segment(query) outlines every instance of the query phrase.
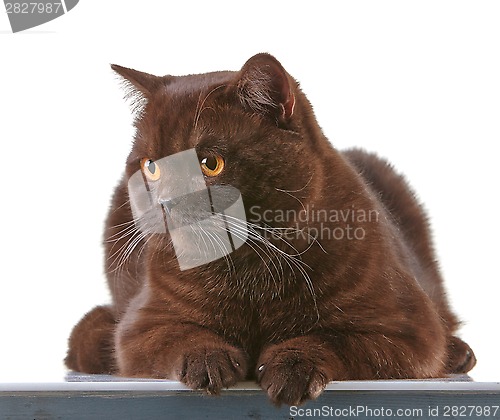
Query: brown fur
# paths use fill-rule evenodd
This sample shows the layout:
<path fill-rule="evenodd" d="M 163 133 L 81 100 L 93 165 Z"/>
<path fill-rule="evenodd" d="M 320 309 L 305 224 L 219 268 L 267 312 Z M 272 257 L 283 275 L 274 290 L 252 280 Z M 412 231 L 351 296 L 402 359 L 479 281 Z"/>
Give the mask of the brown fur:
<path fill-rule="evenodd" d="M 137 133 L 122 182 L 116 188 L 105 230 L 106 268 L 113 301 L 110 307 L 97 307 L 82 319 L 71 335 L 66 365 L 76 371 L 112 373 L 125 376 L 178 379 L 193 388 L 202 388 L 213 394 L 246 378 L 256 379 L 274 403 L 297 404 L 319 395 L 328 381 L 353 379 L 428 378 L 469 371 L 476 362 L 470 347 L 454 335 L 458 324 L 447 303 L 433 249 L 425 214 L 404 179 L 386 162 L 361 150 L 337 151 L 324 136 L 315 119 L 312 108 L 296 82 L 271 55 L 260 54 L 251 58 L 239 72 L 220 72 L 180 77 L 158 77 L 117 66 L 112 67 L 124 78 L 138 101 Z M 138 170 L 141 158 L 159 159 L 190 148 L 219 151 L 227 163 L 222 175 L 206 179 L 207 185 L 226 184 L 240 189 L 250 223 L 260 221 L 255 209 L 309 211 L 324 209 L 373 211 L 378 220 L 338 220 L 327 224 L 332 229 L 363 228 L 363 240 L 294 238 L 268 237 L 274 246 L 301 259 L 306 276 L 293 264 L 289 265 L 274 252 L 264 253 L 247 243 L 230 255 L 235 270 L 223 259 L 180 272 L 167 235 L 157 235 L 138 244 L 125 262 L 118 257 L 130 238 L 122 226 L 133 219 L 127 195 L 127 179 Z M 278 221 L 270 223 L 273 228 L 321 229 L 320 221 Z"/>

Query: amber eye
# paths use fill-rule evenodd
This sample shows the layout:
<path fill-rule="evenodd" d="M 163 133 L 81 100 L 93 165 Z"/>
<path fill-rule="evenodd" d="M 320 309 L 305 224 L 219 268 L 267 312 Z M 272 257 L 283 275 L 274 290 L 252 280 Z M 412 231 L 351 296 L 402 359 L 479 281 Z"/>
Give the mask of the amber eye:
<path fill-rule="evenodd" d="M 206 156 L 201 159 L 201 167 L 202 171 L 206 176 L 213 177 L 217 176 L 223 171 L 225 163 L 223 158 L 217 154 L 211 154 Z"/>
<path fill-rule="evenodd" d="M 160 177 L 160 169 L 158 165 L 152 160 L 148 158 L 143 158 L 141 161 L 141 169 L 144 174 L 149 180 L 154 181 L 158 180 Z"/>

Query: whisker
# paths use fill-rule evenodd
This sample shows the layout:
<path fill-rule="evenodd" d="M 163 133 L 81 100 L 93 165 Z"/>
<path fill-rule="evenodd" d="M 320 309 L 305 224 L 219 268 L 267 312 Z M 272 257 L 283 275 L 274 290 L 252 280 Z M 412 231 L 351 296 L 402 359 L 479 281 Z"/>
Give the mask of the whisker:
<path fill-rule="evenodd" d="M 225 260 L 228 267 L 228 270 L 229 274 L 233 273 L 233 275 L 236 271 L 234 264 L 231 257 L 230 258 L 230 254 L 227 253 L 227 250 L 221 238 L 211 232 L 207 231 L 202 232 L 212 238 L 219 247 L 220 250 L 222 255 Z"/>
<path fill-rule="evenodd" d="M 105 243 L 110 243 L 117 242 L 124 238 L 128 236 L 132 233 L 137 230 L 135 224 L 132 225 L 124 228 L 112 235 L 108 236 L 108 237 L 105 241 Z"/>
<path fill-rule="evenodd" d="M 295 277 L 296 270 L 300 273 L 304 280 L 312 298 L 314 303 L 316 312 L 319 320 L 319 311 L 317 307 L 316 295 L 312 281 L 307 271 L 311 269 L 309 265 L 302 261 L 299 257 L 313 245 L 312 242 L 304 252 L 294 254 L 288 254 L 259 233 L 256 229 L 267 230 L 272 230 L 251 223 L 247 223 L 246 230 L 242 225 L 242 220 L 226 215 L 218 215 L 221 217 L 226 217 L 226 221 L 229 227 L 228 233 L 239 235 L 242 239 L 246 239 L 242 236 L 247 236 L 247 243 L 254 251 L 258 253 L 253 245 L 255 245 L 262 249 L 257 243 L 257 241 L 264 246 L 276 256 L 279 262 L 281 257 L 288 266 Z M 278 237 L 277 239 L 281 239 L 284 243 L 293 249 L 295 249 L 292 245 L 283 239 Z M 284 275 L 283 267 L 280 262 L 281 272 Z M 272 258 L 271 254 L 265 253 L 268 258 Z M 273 275 L 273 281 L 276 285 L 276 282 Z M 278 271 L 276 265 L 274 264 L 275 269 Z M 234 222 L 236 219 L 239 223 Z M 273 259 L 270 260 L 274 263 Z"/>
<path fill-rule="evenodd" d="M 116 265 L 112 272 L 116 271 L 123 267 L 132 254 L 135 249 L 139 243 L 145 239 L 148 234 L 149 233 L 136 230 L 132 236 L 114 253 L 108 257 L 108 260 L 112 258 L 116 255 L 115 259 L 112 261 L 111 266 Z"/>
<path fill-rule="evenodd" d="M 193 129 L 196 129 L 198 124 L 199 119 L 203 110 L 207 109 L 208 108 L 203 108 L 205 103 L 211 94 L 218 90 L 218 89 L 228 86 L 224 84 L 216 87 L 211 90 L 205 97 L 201 103 L 200 104 L 201 93 L 198 102 L 197 108 L 195 112 L 195 117 L 193 127 Z"/>
<path fill-rule="evenodd" d="M 280 192 L 291 193 L 295 193 L 303 191 L 309 185 L 312 180 L 314 176 L 314 174 L 312 174 L 310 178 L 306 184 L 301 188 L 297 190 L 287 190 L 276 188 L 275 189 Z"/>

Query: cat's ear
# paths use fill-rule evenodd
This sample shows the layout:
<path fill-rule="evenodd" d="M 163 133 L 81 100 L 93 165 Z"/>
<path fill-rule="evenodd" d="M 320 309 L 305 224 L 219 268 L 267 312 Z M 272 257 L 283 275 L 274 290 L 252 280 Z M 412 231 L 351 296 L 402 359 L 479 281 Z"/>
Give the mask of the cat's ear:
<path fill-rule="evenodd" d="M 116 73 L 122 77 L 125 91 L 125 97 L 129 102 L 132 112 L 136 119 L 140 119 L 141 118 L 146 105 L 153 92 L 162 84 L 162 78 L 153 75 L 117 65 L 113 64 L 110 66 Z"/>
<path fill-rule="evenodd" d="M 295 101 L 295 96 L 293 91 L 293 87 L 296 83 L 287 73 L 278 60 L 271 55 L 266 53 L 262 53 L 254 56 L 246 62 L 239 73 L 238 88 L 238 94 L 242 103 L 258 113 L 270 116 L 276 119 L 278 125 L 286 125 L 290 120 L 294 113 Z"/>
<path fill-rule="evenodd" d="M 147 73 L 124 67 L 112 63 L 111 68 L 123 78 L 125 82 L 130 84 L 134 88 L 136 89 L 146 97 L 150 96 L 161 84 L 163 78 L 156 76 Z"/>

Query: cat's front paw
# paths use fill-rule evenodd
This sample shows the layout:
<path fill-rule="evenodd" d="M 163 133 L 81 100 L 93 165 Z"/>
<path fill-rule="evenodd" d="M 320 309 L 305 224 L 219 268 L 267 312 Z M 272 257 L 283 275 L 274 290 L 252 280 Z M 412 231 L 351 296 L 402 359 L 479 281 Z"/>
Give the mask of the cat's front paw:
<path fill-rule="evenodd" d="M 321 394 L 328 382 L 327 375 L 318 365 L 319 364 L 304 352 L 293 349 L 288 349 L 278 352 L 270 352 L 269 356 L 264 355 L 261 359 L 257 366 L 257 380 L 260 385 L 267 393 L 272 402 L 277 405 L 284 403 L 290 405 L 299 405 L 309 399 L 315 399 Z"/>
<path fill-rule="evenodd" d="M 244 379 L 247 371 L 247 359 L 246 355 L 242 350 L 229 346 L 221 347 L 200 346 L 186 351 L 181 357 L 179 362 L 178 379 L 192 389 L 204 389 L 210 394 L 218 394 L 222 388 L 227 388 Z"/>

